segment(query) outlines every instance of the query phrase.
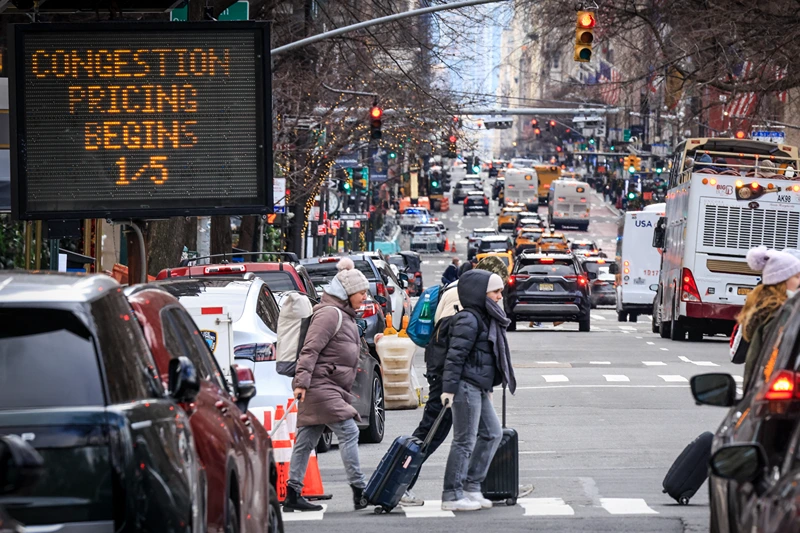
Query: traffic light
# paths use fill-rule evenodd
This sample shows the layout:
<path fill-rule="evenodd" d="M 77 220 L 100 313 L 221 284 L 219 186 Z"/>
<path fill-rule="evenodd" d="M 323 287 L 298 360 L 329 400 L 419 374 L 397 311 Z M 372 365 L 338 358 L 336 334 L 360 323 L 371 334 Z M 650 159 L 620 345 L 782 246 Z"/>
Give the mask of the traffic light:
<path fill-rule="evenodd" d="M 641 171 L 641 158 L 637 156 L 633 156 L 634 158 L 634 165 L 635 169 L 637 172 Z"/>
<path fill-rule="evenodd" d="M 382 130 L 381 132 L 383 110 L 379 107 L 374 104 L 370 111 L 370 139 L 377 140 L 382 138 Z"/>
<path fill-rule="evenodd" d="M 536 139 L 541 139 L 541 131 L 538 127 L 534 129 L 534 134 Z"/>
<path fill-rule="evenodd" d="M 629 200 L 632 200 L 636 198 L 636 193 L 632 191 L 630 192 L 629 192 L 627 196 Z"/>
<path fill-rule="evenodd" d="M 345 175 L 345 179 L 341 183 L 341 191 L 349 195 L 352 191 L 353 183 L 353 169 L 347 167 L 344 171 Z"/>
<path fill-rule="evenodd" d="M 631 174 L 633 174 L 636 172 L 635 161 L 635 156 L 631 155 L 627 155 L 624 160 L 623 167 L 626 170 Z"/>
<path fill-rule="evenodd" d="M 453 158 L 457 157 L 457 141 L 458 139 L 456 135 L 452 134 L 448 138 L 448 157 Z"/>
<path fill-rule="evenodd" d="M 538 126 L 538 120 L 536 119 L 532 119 L 531 121 L 531 125 L 534 129 L 535 128 Z"/>
<path fill-rule="evenodd" d="M 735 133 L 735 138 L 738 139 L 745 139 L 746 135 L 744 131 L 740 130 Z"/>
<path fill-rule="evenodd" d="M 588 11 L 578 11 L 576 25 L 576 38 L 574 48 L 574 61 L 579 62 L 590 62 L 592 55 L 592 45 L 594 38 L 593 33 L 596 23 L 595 13 Z"/>
<path fill-rule="evenodd" d="M 388 155 L 389 158 L 392 159 L 396 159 L 397 157 L 397 153 L 394 151 L 390 151 Z"/>
<path fill-rule="evenodd" d="M 655 173 L 658 175 L 662 174 L 664 170 L 665 163 L 663 160 L 659 159 L 655 161 L 654 166 Z"/>
<path fill-rule="evenodd" d="M 360 175 L 360 186 L 361 190 L 366 192 L 369 187 L 369 167 L 362 167 Z"/>
<path fill-rule="evenodd" d="M 552 131 L 556 126 L 556 124 L 555 120 L 550 120 L 548 123 L 548 131 Z"/>

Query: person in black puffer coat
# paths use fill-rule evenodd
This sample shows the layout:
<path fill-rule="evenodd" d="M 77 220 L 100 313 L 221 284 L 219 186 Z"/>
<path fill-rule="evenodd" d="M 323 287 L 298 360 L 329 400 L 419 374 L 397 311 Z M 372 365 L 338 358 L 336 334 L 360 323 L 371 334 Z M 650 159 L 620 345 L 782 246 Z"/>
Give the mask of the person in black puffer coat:
<path fill-rule="evenodd" d="M 484 270 L 475 269 L 463 274 L 458 283 L 458 296 L 463 309 L 452 318 L 449 334 L 449 343 L 442 381 L 441 405 L 452 408 L 454 436 L 445 472 L 441 509 L 452 511 L 472 511 L 491 507 L 492 503 L 481 495 L 480 486 L 487 473 L 492 459 L 502 438 L 502 428 L 492 405 L 491 392 L 495 385 L 508 384 L 513 394 L 515 384 L 504 330 L 509 322 L 500 304 L 504 283 L 498 275 Z"/>

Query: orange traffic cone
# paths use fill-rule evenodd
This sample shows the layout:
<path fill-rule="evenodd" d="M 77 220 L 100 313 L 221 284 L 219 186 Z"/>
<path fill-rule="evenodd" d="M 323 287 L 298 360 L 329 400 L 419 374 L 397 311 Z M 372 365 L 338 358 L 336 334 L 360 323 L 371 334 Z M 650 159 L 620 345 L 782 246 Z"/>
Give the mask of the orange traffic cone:
<path fill-rule="evenodd" d="M 454 239 L 451 248 L 450 252 L 456 252 L 456 243 Z"/>
<path fill-rule="evenodd" d="M 305 476 L 302 494 L 305 498 L 316 500 L 325 500 L 333 498 L 331 494 L 325 494 L 318 463 L 316 452 L 312 450 Z"/>
<path fill-rule="evenodd" d="M 451 251 L 450 248 L 449 239 L 446 239 L 444 250 L 445 252 L 449 252 Z"/>
<path fill-rule="evenodd" d="M 296 439 L 297 417 L 297 404 L 295 398 L 289 398 L 287 405 L 287 408 L 289 412 L 286 422 L 288 426 L 289 433 L 289 437 L 293 444 L 295 443 Z"/>
<path fill-rule="evenodd" d="M 277 473 L 277 492 L 278 500 L 282 502 L 286 497 L 286 489 L 289 473 L 289 467 L 291 459 L 293 441 L 289 437 L 289 429 L 285 423 L 277 426 L 271 436 L 273 451 L 273 455 L 275 460 Z M 283 405 L 278 405 L 275 410 L 275 424 L 284 417 L 285 411 Z"/>

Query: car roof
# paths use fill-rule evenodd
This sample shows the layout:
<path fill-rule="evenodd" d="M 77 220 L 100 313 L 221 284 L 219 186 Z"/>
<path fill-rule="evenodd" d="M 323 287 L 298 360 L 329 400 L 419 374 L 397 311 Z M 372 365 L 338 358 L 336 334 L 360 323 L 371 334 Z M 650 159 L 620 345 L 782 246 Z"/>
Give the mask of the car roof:
<path fill-rule="evenodd" d="M 257 278 L 251 279 L 212 277 L 186 279 L 168 280 L 153 282 L 152 286 L 160 288 L 177 298 L 186 307 L 200 307 L 212 304 L 219 306 L 227 306 L 231 314 L 231 318 L 235 323 L 244 313 L 247 297 L 254 284 L 268 288 L 264 282 Z"/>
<path fill-rule="evenodd" d="M 543 237 L 559 237 L 563 238 L 564 236 L 564 234 L 560 232 L 547 232 L 542 234 Z"/>
<path fill-rule="evenodd" d="M 510 238 L 509 237 L 508 235 L 489 235 L 482 239 L 482 241 L 489 242 L 498 241 L 498 242 L 502 241 L 506 241 Z"/>
<path fill-rule="evenodd" d="M 571 244 L 595 244 L 595 241 L 594 241 L 590 239 L 574 239 Z"/>
<path fill-rule="evenodd" d="M 414 226 L 413 225 L 412 232 L 414 229 L 421 228 L 427 228 L 438 229 L 438 225 L 435 223 L 426 223 L 424 224 L 418 224 Z"/>
<path fill-rule="evenodd" d="M 44 272 L 38 273 L 31 273 L 19 270 L 0 274 L 0 304 L 57 303 L 88 303 L 96 300 L 113 290 L 121 289 L 119 283 L 111 277 L 101 274 L 88 275 Z"/>
<path fill-rule="evenodd" d="M 473 233 L 482 232 L 490 232 L 494 234 L 498 234 L 498 230 L 495 228 L 488 227 L 486 228 L 477 228 L 472 230 Z"/>
<path fill-rule="evenodd" d="M 291 274 L 296 272 L 296 266 L 301 266 L 286 262 L 235 262 L 230 262 L 200 265 L 184 266 L 164 269 L 158 274 L 159 279 L 207 277 L 218 275 L 225 275 L 226 273 L 239 274 L 250 272 L 273 272 L 284 271 Z M 231 272 L 224 272 L 229 269 Z"/>
<path fill-rule="evenodd" d="M 561 260 L 574 260 L 574 256 L 571 254 L 554 254 L 534 253 L 524 252 L 518 257 L 521 259 L 536 260 L 540 259 L 549 258 Z"/>
<path fill-rule="evenodd" d="M 477 195 L 483 196 L 486 194 L 481 190 L 474 190 L 472 191 L 468 191 L 467 194 L 468 195 L 478 196 Z"/>

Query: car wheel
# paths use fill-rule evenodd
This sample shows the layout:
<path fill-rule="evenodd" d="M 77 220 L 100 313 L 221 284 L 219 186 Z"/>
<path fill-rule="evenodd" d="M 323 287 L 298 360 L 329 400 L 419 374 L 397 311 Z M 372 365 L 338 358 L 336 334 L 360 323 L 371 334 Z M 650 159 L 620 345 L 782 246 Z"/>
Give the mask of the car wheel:
<path fill-rule="evenodd" d="M 590 318 L 588 315 L 586 318 L 579 321 L 579 331 L 582 332 L 590 332 L 591 328 L 590 323 Z"/>
<path fill-rule="evenodd" d="M 332 431 L 326 427 L 319 439 L 316 449 L 317 454 L 329 452 L 332 446 L 333 435 Z"/>
<path fill-rule="evenodd" d="M 268 515 L 268 529 L 269 533 L 284 533 L 284 527 L 282 519 L 282 515 L 279 500 L 278 502 L 277 490 L 274 484 L 270 484 L 270 495 Z"/>
<path fill-rule="evenodd" d="M 671 338 L 671 322 L 661 320 L 659 324 L 659 334 L 661 338 L 666 339 Z"/>
<path fill-rule="evenodd" d="M 623 311 L 618 311 L 617 314 L 618 322 L 626 322 L 628 318 L 628 313 L 627 313 Z"/>
<path fill-rule="evenodd" d="M 702 342 L 704 336 L 702 331 L 693 330 L 689 330 L 691 331 L 688 331 L 688 340 L 691 342 Z"/>
<path fill-rule="evenodd" d="M 507 331 L 515 332 L 517 328 L 516 317 L 513 313 L 508 315 L 508 317 L 510 321 L 508 328 L 507 326 Z"/>
<path fill-rule="evenodd" d="M 677 320 L 672 320 L 670 327 L 670 339 L 676 341 L 682 341 L 686 340 L 686 334 L 687 332 L 684 326 Z"/>
<path fill-rule="evenodd" d="M 382 442 L 385 431 L 385 398 L 383 384 L 380 374 L 380 370 L 376 367 L 373 382 L 371 400 L 371 408 L 369 416 L 369 426 L 361 431 L 361 442 L 368 443 L 378 443 Z"/>
<path fill-rule="evenodd" d="M 634 322 L 634 323 L 638 321 L 638 314 L 634 313 L 630 313 L 629 316 L 628 321 L 630 322 Z"/>
<path fill-rule="evenodd" d="M 239 519 L 236 504 L 231 496 L 229 495 L 227 503 L 227 511 L 225 527 L 225 533 L 240 533 L 239 523 Z"/>
<path fill-rule="evenodd" d="M 659 329 L 660 329 L 658 320 L 657 319 L 657 309 L 654 309 L 653 312 L 651 320 L 651 329 L 652 333 L 659 333 Z"/>

